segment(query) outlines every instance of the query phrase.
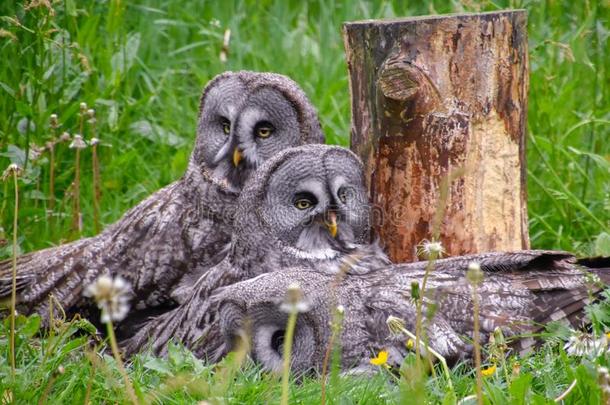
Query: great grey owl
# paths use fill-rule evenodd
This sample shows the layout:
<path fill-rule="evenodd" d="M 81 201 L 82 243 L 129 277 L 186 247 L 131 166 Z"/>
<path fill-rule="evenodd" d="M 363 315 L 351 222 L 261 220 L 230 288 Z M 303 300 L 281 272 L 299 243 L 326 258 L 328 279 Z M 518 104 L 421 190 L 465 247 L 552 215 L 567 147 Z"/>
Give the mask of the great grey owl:
<path fill-rule="evenodd" d="M 210 81 L 201 97 L 195 145 L 186 172 L 181 179 L 160 190 L 129 211 L 117 222 L 97 236 L 57 247 L 28 254 L 18 258 L 18 310 L 27 313 L 37 312 L 47 318 L 50 294 L 69 313 L 88 313 L 91 304 L 83 296 L 83 289 L 101 274 L 120 275 L 131 283 L 133 295 L 131 312 L 124 325 L 175 305 L 203 272 L 221 261 L 226 254 L 231 232 L 235 201 L 244 182 L 260 164 L 283 149 L 309 143 L 324 143 L 324 138 L 316 112 L 304 93 L 293 80 L 278 74 L 241 71 L 223 73 Z M 0 297 L 10 295 L 11 265 L 8 261 L 0 264 Z"/>
<path fill-rule="evenodd" d="M 360 274 L 348 274 L 339 280 L 331 274 L 318 270 L 294 268 L 264 275 L 219 289 L 210 299 L 216 309 L 222 343 L 215 342 L 216 354 L 215 360 L 232 349 L 237 337 L 243 337 L 245 328 L 251 341 L 251 357 L 269 370 L 280 370 L 282 363 L 282 343 L 288 315 L 282 311 L 280 305 L 290 284 L 299 284 L 310 309 L 298 315 L 293 344 L 292 369 L 298 373 L 321 369 L 329 343 L 333 310 L 338 305 L 345 307 L 341 338 L 343 369 L 370 369 L 369 360 L 382 350 L 388 351 L 390 365 L 400 365 L 407 353 L 407 334 L 392 335 L 386 323 L 389 316 L 399 317 L 408 331 L 415 333 L 416 308 L 411 293 L 413 281 L 421 284 L 427 261 L 392 266 Z M 524 352 L 537 342 L 530 336 L 542 330 L 549 321 L 566 322 L 578 328 L 585 317 L 584 306 L 610 282 L 610 259 L 603 260 L 577 261 L 570 253 L 547 251 L 522 251 L 510 253 L 489 253 L 438 260 L 429 278 L 425 294 L 423 314 L 432 309 L 433 316 L 425 324 L 429 345 L 451 362 L 472 356 L 473 316 L 472 288 L 466 276 L 470 262 L 478 263 L 484 276 L 476 291 L 480 304 L 480 322 L 481 340 L 484 345 L 496 327 L 500 327 L 514 351 Z"/>
<path fill-rule="evenodd" d="M 213 358 L 218 347 L 218 318 L 214 307 L 209 305 L 209 296 L 215 289 L 269 272 L 277 272 L 284 268 L 295 266 L 317 270 L 332 276 L 339 273 L 354 273 L 389 264 L 388 260 L 377 245 L 369 243 L 369 209 L 361 162 L 351 151 L 341 147 L 320 145 L 306 145 L 285 150 L 261 166 L 245 187 L 238 200 L 230 251 L 222 262 L 202 276 L 193 289 L 193 293 L 184 304 L 150 322 L 123 346 L 128 353 L 134 353 L 150 343 L 155 352 L 163 353 L 169 340 L 174 339 L 186 345 L 198 356 Z"/>

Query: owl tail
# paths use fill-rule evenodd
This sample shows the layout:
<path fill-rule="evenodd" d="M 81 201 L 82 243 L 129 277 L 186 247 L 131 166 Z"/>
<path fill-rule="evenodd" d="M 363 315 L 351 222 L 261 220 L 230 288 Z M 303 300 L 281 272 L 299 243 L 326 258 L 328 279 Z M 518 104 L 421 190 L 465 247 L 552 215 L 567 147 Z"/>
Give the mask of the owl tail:
<path fill-rule="evenodd" d="M 587 316 L 586 307 L 597 301 L 605 299 L 604 290 L 610 288 L 610 257 L 603 258 L 599 257 L 576 260 L 576 265 L 585 271 L 585 277 L 579 276 L 572 276 L 558 277 L 558 285 L 540 283 L 539 288 L 532 288 L 532 292 L 536 295 L 531 312 L 535 327 L 531 332 L 538 333 L 544 331 L 544 326 L 550 322 L 557 322 L 576 330 L 586 329 L 591 321 Z M 522 339 L 515 344 L 515 349 L 521 353 L 529 352 L 536 342 L 532 339 Z M 567 277 L 579 277 L 571 280 Z"/>

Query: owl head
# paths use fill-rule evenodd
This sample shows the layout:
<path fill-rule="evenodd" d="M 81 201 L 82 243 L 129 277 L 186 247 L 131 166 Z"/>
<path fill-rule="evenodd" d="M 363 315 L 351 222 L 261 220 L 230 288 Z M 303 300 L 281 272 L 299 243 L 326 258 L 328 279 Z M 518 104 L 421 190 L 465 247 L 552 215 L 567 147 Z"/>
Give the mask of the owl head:
<path fill-rule="evenodd" d="M 348 149 L 335 146 L 317 145 L 306 145 L 285 150 L 262 165 L 243 190 L 237 204 L 238 208 L 234 222 L 234 232 L 230 257 L 234 265 L 255 274 L 274 270 L 280 267 L 298 264 L 318 266 L 325 261 L 337 261 L 369 243 L 369 208 L 361 161 Z"/>
<path fill-rule="evenodd" d="M 311 143 L 324 143 L 324 138 L 316 111 L 304 93 L 294 81 L 280 74 L 241 71 L 237 72 L 226 72 L 212 79 L 203 91 L 200 104 L 196 144 L 191 159 L 190 170 L 205 170 L 215 179 L 226 182 L 231 190 L 240 190 L 246 180 L 259 165 L 280 151 L 290 147 Z"/>

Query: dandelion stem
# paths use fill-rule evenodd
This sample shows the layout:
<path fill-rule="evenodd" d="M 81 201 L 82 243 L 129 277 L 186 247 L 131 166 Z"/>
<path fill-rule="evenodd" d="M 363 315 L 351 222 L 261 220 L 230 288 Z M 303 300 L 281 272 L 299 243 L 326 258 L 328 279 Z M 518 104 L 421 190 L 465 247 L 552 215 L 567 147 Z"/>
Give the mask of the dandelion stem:
<path fill-rule="evenodd" d="M 13 173 L 15 196 L 14 211 L 13 226 L 12 261 L 12 283 L 11 302 L 10 325 L 10 350 L 11 372 L 14 379 L 15 376 L 15 333 L 16 299 L 16 289 L 17 267 L 17 241 L 19 200 L 18 183 L 18 174 L 16 170 Z"/>
<path fill-rule="evenodd" d="M 55 145 L 53 140 L 49 144 L 50 161 L 49 174 L 49 206 L 50 220 L 53 221 L 53 216 L 55 205 L 55 173 L 54 169 L 55 165 Z"/>
<path fill-rule="evenodd" d="M 130 380 L 125 369 L 119 350 L 116 338 L 113 327 L 112 321 L 110 320 L 106 323 L 108 335 L 111 346 L 112 352 L 120 372 L 124 380 L 125 385 L 129 398 L 133 404 L 138 405 L 139 403 L 138 399 L 136 395 Z"/>
<path fill-rule="evenodd" d="M 94 200 L 93 207 L 94 227 L 96 235 L 100 232 L 100 222 L 99 218 L 100 214 L 100 200 L 101 196 L 100 187 L 100 174 L 98 157 L 97 152 L 97 143 L 92 143 L 92 154 L 93 176 L 93 188 Z"/>
<path fill-rule="evenodd" d="M 429 259 L 425 271 L 420 291 L 419 296 L 416 302 L 416 316 L 415 345 L 416 349 L 420 347 L 420 343 L 423 339 L 423 301 L 428 280 L 430 275 L 434 268 L 435 262 L 439 254 L 435 252 L 430 252 Z M 420 350 L 416 350 L 416 366 L 419 374 L 421 375 L 423 371 L 422 367 Z"/>
<path fill-rule="evenodd" d="M 577 379 L 574 379 L 572 382 L 565 391 L 556 398 L 555 397 L 554 402 L 558 403 L 564 400 L 570 393 L 573 390 L 577 383 Z"/>
<path fill-rule="evenodd" d="M 474 316 L 473 323 L 474 321 L 473 330 L 473 340 L 475 360 L 476 380 L 476 386 L 477 404 L 482 405 L 483 404 L 482 383 L 481 360 L 480 334 L 479 331 L 479 300 L 477 292 L 477 287 L 476 283 L 473 283 L 472 288 L 472 295 Z"/>
<path fill-rule="evenodd" d="M 428 353 L 432 354 L 441 363 L 443 371 L 447 380 L 448 387 L 453 394 L 454 392 L 454 388 L 452 383 L 450 371 L 445 358 L 439 353 L 430 347 L 426 343 L 422 343 L 422 345 Z M 389 317 L 387 321 L 388 325 L 392 324 L 392 326 L 397 328 L 406 335 L 410 338 L 416 340 L 416 335 L 415 335 L 404 327 L 404 322 L 398 318 L 394 317 Z M 416 352 L 419 352 L 419 347 L 422 347 L 416 345 L 415 348 Z"/>
<path fill-rule="evenodd" d="M 332 330 L 327 349 L 326 350 L 323 362 L 321 376 L 321 405 L 325 405 L 326 401 L 326 382 L 325 377 L 328 369 L 328 365 L 332 353 L 335 348 L 335 342 L 340 334 L 342 325 L 343 316 L 342 311 L 337 308 L 334 312 L 333 321 L 331 326 Z"/>
<path fill-rule="evenodd" d="M 81 229 L 81 222 L 80 199 L 80 149 L 76 147 L 75 168 L 75 176 L 73 192 L 73 231 L 78 235 L 80 235 Z"/>
<path fill-rule="evenodd" d="M 284 340 L 283 355 L 283 364 L 282 387 L 281 405 L 288 405 L 289 385 L 289 380 L 291 359 L 292 343 L 298 312 L 296 308 L 293 307 L 289 315 L 286 331 Z"/>

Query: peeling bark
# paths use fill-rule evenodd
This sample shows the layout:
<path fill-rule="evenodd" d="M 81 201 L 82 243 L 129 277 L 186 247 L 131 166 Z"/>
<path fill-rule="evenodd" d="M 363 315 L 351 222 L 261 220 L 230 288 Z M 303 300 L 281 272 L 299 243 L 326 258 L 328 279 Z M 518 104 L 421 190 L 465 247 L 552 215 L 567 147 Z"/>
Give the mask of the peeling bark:
<path fill-rule="evenodd" d="M 488 13 L 352 22 L 344 24 L 344 37 L 350 81 L 352 108 L 351 148 L 364 160 L 372 204 L 381 215 L 374 227 L 393 261 L 402 262 L 416 259 L 415 246 L 436 235 L 432 225 L 435 213 L 442 207 L 446 210 L 440 228 L 440 238 L 448 254 L 459 255 L 489 251 L 529 249 L 526 198 L 525 132 L 527 108 L 528 75 L 526 11 L 518 10 Z M 446 201 L 440 201 L 442 179 L 462 168 L 465 173 L 450 183 Z"/>

